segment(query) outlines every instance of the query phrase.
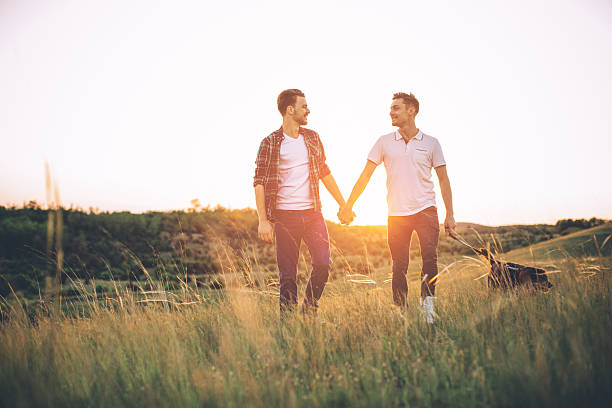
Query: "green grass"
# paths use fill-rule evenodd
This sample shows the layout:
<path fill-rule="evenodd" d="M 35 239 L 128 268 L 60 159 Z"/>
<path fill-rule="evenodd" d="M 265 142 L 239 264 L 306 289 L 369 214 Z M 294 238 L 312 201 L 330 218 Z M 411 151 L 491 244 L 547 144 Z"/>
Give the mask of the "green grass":
<path fill-rule="evenodd" d="M 14 298 L 1 303 L 2 313 L 10 318 L 0 324 L 0 406 L 336 406 L 584 406 L 606 406 L 612 396 L 612 345 L 611 257 L 575 257 L 555 258 L 557 272 L 549 277 L 556 287 L 548 294 L 525 291 L 489 292 L 480 276 L 488 270 L 480 258 L 441 258 L 438 311 L 441 319 L 432 329 L 419 321 L 417 259 L 410 268 L 409 307 L 403 318 L 392 314 L 388 267 L 382 267 L 370 276 L 343 278 L 329 283 L 321 300 L 320 320 L 295 315 L 280 323 L 275 290 L 250 289 L 236 284 L 224 291 L 199 291 L 191 289 L 165 297 L 173 302 L 153 302 L 161 299 L 160 294 L 148 294 L 149 302 L 136 303 L 143 298 L 127 291 L 106 302 L 92 299 L 77 305 L 87 311 L 78 315 L 57 312 L 54 305 L 29 304 L 27 314 Z M 565 240 L 580 239 L 571 234 Z"/>
<path fill-rule="evenodd" d="M 531 261 L 535 259 L 536 262 L 548 262 L 561 260 L 569 258 L 583 257 L 587 256 L 592 257 L 610 256 L 612 253 L 612 223 L 608 223 L 596 227 L 576 232 L 560 237 L 532 245 L 532 246 L 511 251 L 504 255 L 508 258 L 514 257 L 521 261 Z"/>

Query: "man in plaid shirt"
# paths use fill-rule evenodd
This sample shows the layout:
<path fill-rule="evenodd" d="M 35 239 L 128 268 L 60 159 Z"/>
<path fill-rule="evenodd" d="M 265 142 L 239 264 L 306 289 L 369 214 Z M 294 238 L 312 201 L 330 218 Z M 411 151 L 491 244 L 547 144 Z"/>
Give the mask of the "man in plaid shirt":
<path fill-rule="evenodd" d="M 307 124 L 307 117 L 310 113 L 304 93 L 297 89 L 289 89 L 280 93 L 277 100 L 278 108 L 283 118 L 283 126 L 262 140 L 257 156 L 254 182 L 257 210 L 259 219 L 258 236 L 263 241 L 276 244 L 276 250 L 280 284 L 280 308 L 282 312 L 294 309 L 297 304 L 297 267 L 301 242 L 303 239 L 310 252 L 312 263 L 312 272 L 307 286 L 302 308 L 303 312 L 316 312 L 320 298 L 328 278 L 331 263 L 328 233 L 321 211 L 321 204 L 319 194 L 319 181 L 320 179 L 341 208 L 345 201 L 327 165 L 323 146 L 317 132 L 301 127 Z"/>

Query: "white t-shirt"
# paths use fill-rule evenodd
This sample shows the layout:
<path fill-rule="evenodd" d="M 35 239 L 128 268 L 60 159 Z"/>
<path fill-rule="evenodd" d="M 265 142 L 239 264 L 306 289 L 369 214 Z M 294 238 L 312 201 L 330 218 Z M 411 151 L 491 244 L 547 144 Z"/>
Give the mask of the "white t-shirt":
<path fill-rule="evenodd" d="M 446 164 L 441 147 L 437 139 L 419 131 L 407 144 L 398 131 L 381 136 L 377 141 L 368 155 L 368 159 L 377 165 L 384 162 L 387 174 L 388 204 L 388 216 L 405 216 L 417 213 L 431 206 L 436 206 L 434 187 L 431 177 L 431 169 Z"/>
<path fill-rule="evenodd" d="M 285 134 L 281 144 L 279 170 L 279 190 L 277 196 L 277 203 L 276 208 L 283 210 L 301 210 L 314 208 L 314 201 L 310 186 L 308 151 L 303 137 L 301 134 L 295 139 Z"/>

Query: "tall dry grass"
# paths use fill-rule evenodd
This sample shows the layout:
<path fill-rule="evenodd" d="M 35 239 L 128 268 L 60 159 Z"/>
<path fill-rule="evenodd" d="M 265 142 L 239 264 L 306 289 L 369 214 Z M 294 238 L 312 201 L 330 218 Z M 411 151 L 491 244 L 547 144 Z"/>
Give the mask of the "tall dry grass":
<path fill-rule="evenodd" d="M 197 288 L 181 279 L 182 289 L 170 292 L 152 279 L 137 292 L 116 287 L 114 296 L 98 296 L 94 285 L 81 284 L 81 297 L 66 302 L 62 310 L 46 302 L 25 305 L 23 299 L 4 299 L 0 304 L 4 320 L 0 325 L 0 406 L 451 406 L 604 406 L 612 396 L 612 315 L 610 258 L 584 260 L 569 257 L 555 265 L 554 290 L 547 294 L 525 291 L 489 292 L 484 285 L 485 264 L 474 257 L 443 258 L 439 286 L 438 323 L 430 328 L 419 317 L 417 264 L 411 266 L 409 296 L 412 301 L 403 316 L 392 312 L 388 266 L 366 276 L 350 275 L 327 284 L 318 319 L 295 315 L 279 320 L 277 289 L 262 279 L 256 262 L 242 262 L 244 272 L 229 268 L 225 291 Z M 225 252 L 227 264 L 236 265 L 229 252 Z"/>

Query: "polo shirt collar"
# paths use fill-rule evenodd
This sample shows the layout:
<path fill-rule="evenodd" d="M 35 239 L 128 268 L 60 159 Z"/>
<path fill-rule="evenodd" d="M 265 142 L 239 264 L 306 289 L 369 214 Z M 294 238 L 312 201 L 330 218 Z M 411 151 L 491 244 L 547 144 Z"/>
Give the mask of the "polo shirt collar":
<path fill-rule="evenodd" d="M 419 140 L 419 141 L 423 139 L 423 134 L 420 129 L 419 129 L 417 133 L 413 138 L 414 139 Z M 403 140 L 403 138 L 398 129 L 395 132 L 395 140 Z"/>

